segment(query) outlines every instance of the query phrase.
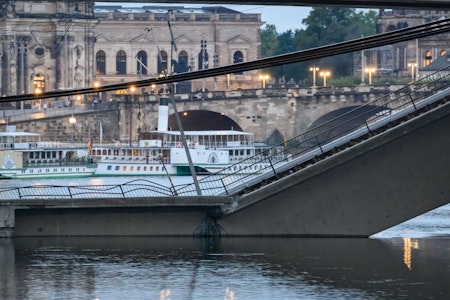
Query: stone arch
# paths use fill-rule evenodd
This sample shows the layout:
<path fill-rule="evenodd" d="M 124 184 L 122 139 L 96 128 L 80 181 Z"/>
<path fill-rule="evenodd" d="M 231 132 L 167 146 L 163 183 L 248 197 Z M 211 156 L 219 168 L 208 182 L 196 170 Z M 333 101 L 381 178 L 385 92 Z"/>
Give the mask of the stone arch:
<path fill-rule="evenodd" d="M 389 108 L 372 105 L 365 105 L 361 106 L 357 105 L 342 108 L 335 110 L 323 115 L 310 124 L 308 130 L 316 129 L 316 134 L 323 133 L 320 137 L 320 142 L 325 142 L 334 137 L 348 133 L 354 129 L 364 124 L 366 120 L 380 112 L 388 109 Z"/>
<path fill-rule="evenodd" d="M 285 138 L 282 133 L 278 129 L 274 129 L 270 135 L 268 136 L 266 141 L 267 145 L 278 145 L 282 144 L 285 140 Z"/>
<path fill-rule="evenodd" d="M 239 124 L 229 117 L 223 114 L 211 111 L 203 110 L 187 110 L 179 112 L 179 115 L 182 123 L 183 129 L 188 131 L 205 130 L 230 130 L 243 131 Z M 171 130 L 179 130 L 177 124 L 175 115 L 171 114 L 168 121 L 168 125 Z"/>

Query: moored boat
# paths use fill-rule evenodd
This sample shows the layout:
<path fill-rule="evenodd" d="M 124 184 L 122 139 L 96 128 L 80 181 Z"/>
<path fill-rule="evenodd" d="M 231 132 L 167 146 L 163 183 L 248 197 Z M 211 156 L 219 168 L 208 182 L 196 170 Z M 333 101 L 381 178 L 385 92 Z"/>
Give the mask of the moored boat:
<path fill-rule="evenodd" d="M 42 142 L 40 138 L 40 134 L 25 132 L 0 132 L 0 178 L 8 178 L 12 179 L 23 178 L 36 178 L 85 177 L 93 175 L 96 169 L 96 165 L 89 155 L 89 150 L 87 146 L 79 146 L 67 145 L 56 142 Z"/>
<path fill-rule="evenodd" d="M 212 130 L 190 131 L 174 131 L 168 130 L 168 112 L 167 99 L 161 96 L 158 115 L 158 130 L 140 133 L 138 142 L 125 144 L 118 142 L 112 145 L 94 145 L 91 154 L 98 165 L 95 176 L 132 176 L 191 175 L 191 168 L 189 161 L 189 156 L 197 175 L 213 174 L 226 172 L 230 173 L 241 172 L 256 172 L 266 167 L 267 163 L 263 161 L 263 157 L 268 154 L 268 147 L 255 143 L 253 133 L 233 130 Z M 234 164 L 245 161 L 244 165 L 234 166 Z M 251 169 L 243 167 L 251 164 Z M 232 166 L 231 168 L 223 169 Z"/>
<path fill-rule="evenodd" d="M 98 165 L 95 175 L 102 176 L 110 176 L 115 175 L 119 176 L 172 175 L 190 175 L 190 168 L 186 151 L 179 131 L 153 131 L 140 134 L 140 143 L 131 146 L 118 143 L 111 145 L 93 146 L 92 157 L 96 160 Z M 257 164 L 258 155 L 264 156 L 265 147 L 257 147 L 254 142 L 254 137 L 252 133 L 230 130 L 222 131 L 185 131 L 184 133 L 191 160 L 197 174 L 202 175 L 221 172 L 225 168 L 247 159 L 246 163 L 252 164 L 252 172 L 263 168 L 264 164 Z M 232 168 L 227 172 L 233 172 Z"/>

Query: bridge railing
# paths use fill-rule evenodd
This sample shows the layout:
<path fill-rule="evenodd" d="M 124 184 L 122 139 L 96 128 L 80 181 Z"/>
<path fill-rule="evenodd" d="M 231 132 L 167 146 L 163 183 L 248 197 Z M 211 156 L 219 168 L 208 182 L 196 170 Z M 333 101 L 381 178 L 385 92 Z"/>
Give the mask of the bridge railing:
<path fill-rule="evenodd" d="M 264 184 L 268 179 L 286 171 L 301 167 L 306 164 L 312 163 L 342 146 L 358 139 L 368 134 L 375 134 L 376 130 L 388 124 L 441 99 L 450 95 L 450 66 L 411 83 L 396 91 L 389 93 L 311 129 L 272 148 L 267 150 L 263 155 L 245 160 L 226 168 L 215 174 L 201 179 L 199 183 L 203 195 L 232 195 L 258 184 Z M 177 188 L 177 195 L 196 195 L 195 186 L 192 184 Z"/>
<path fill-rule="evenodd" d="M 172 188 L 146 180 L 135 180 L 119 185 L 102 185 L 80 186 L 53 186 L 40 185 L 24 187 L 20 187 L 0 188 L 0 199 L 6 200 L 35 199 L 83 199 L 90 198 L 94 199 L 101 198 L 137 198 L 169 196 L 174 196 L 174 192 Z"/>
<path fill-rule="evenodd" d="M 450 66 L 423 78 L 396 91 L 387 94 L 331 120 L 330 120 L 261 153 L 224 169 L 217 173 L 202 178 L 199 183 L 203 195 L 233 195 L 257 185 L 268 184 L 274 177 L 281 176 L 284 172 L 299 169 L 320 159 L 324 156 L 329 155 L 350 142 L 355 142 L 368 134 L 374 135 L 382 127 L 450 95 Z M 120 185 L 83 186 L 38 186 L 7 188 L 0 188 L 0 200 L 66 198 L 120 198 L 143 197 L 179 196 L 193 196 L 197 195 L 195 184 L 186 184 L 169 187 L 146 180 L 136 180 Z"/>

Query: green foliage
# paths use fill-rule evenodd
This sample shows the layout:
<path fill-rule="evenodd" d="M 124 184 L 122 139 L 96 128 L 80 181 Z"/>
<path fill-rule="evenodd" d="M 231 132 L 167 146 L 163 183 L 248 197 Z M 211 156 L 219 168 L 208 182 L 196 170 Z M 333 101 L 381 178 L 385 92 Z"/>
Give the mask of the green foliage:
<path fill-rule="evenodd" d="M 261 51 L 262 57 L 266 57 L 294 52 L 342 42 L 359 38 L 363 36 L 369 36 L 376 33 L 376 21 L 377 13 L 374 11 L 357 11 L 351 8 L 330 7 L 317 7 L 312 9 L 309 15 L 301 21 L 305 28 L 293 31 L 289 30 L 283 33 L 278 34 L 274 25 L 268 25 L 261 31 L 261 40 L 262 44 Z M 351 76 L 353 73 L 353 53 L 336 56 L 323 58 L 317 60 L 275 67 L 268 70 L 272 78 L 285 78 L 288 80 L 291 78 L 298 82 L 306 79 L 310 82 L 312 75 L 308 68 L 314 65 L 331 71 L 333 77 L 338 78 Z"/>

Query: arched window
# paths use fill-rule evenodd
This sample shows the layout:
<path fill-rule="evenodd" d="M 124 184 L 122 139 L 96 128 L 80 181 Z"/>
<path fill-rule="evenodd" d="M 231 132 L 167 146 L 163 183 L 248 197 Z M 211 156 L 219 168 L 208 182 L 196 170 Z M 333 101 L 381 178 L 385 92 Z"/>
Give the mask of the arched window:
<path fill-rule="evenodd" d="M 234 64 L 243 62 L 243 53 L 240 51 L 236 51 L 233 56 L 233 62 Z"/>
<path fill-rule="evenodd" d="M 163 51 L 160 51 L 160 55 L 158 57 L 158 74 L 163 74 L 167 73 L 167 69 L 168 65 L 167 66 L 168 61 L 167 59 L 168 57 L 167 52 Z"/>
<path fill-rule="evenodd" d="M 429 65 L 432 61 L 433 60 L 432 55 L 430 50 L 429 50 L 427 51 L 426 51 L 425 55 L 425 59 L 424 64 L 425 66 Z"/>
<path fill-rule="evenodd" d="M 186 51 L 180 51 L 178 57 L 178 62 L 176 66 L 175 71 L 177 73 L 183 73 L 189 71 L 188 59 L 188 55 Z"/>
<path fill-rule="evenodd" d="M 126 66 L 127 60 L 125 51 L 121 50 L 117 53 L 116 58 L 116 74 L 121 75 L 125 75 L 126 73 Z"/>
<path fill-rule="evenodd" d="M 236 51 L 233 56 L 233 64 L 242 63 L 244 59 L 243 57 L 243 53 L 240 51 Z M 242 74 L 242 72 L 237 72 L 234 74 Z"/>
<path fill-rule="evenodd" d="M 136 58 L 137 60 L 137 74 L 140 75 L 145 75 L 149 74 L 147 72 L 148 65 L 147 64 L 147 54 L 145 51 L 141 50 L 142 51 L 139 51 Z"/>
<path fill-rule="evenodd" d="M 96 74 L 98 75 L 102 75 L 106 74 L 106 55 L 104 51 L 102 50 L 101 50 L 97 52 L 96 57 Z"/>
<path fill-rule="evenodd" d="M 45 77 L 43 74 L 39 73 L 40 74 L 36 74 L 33 78 L 33 85 L 34 93 L 37 94 L 43 93 L 45 90 Z"/>

